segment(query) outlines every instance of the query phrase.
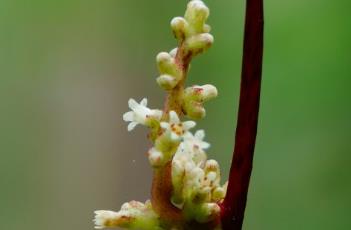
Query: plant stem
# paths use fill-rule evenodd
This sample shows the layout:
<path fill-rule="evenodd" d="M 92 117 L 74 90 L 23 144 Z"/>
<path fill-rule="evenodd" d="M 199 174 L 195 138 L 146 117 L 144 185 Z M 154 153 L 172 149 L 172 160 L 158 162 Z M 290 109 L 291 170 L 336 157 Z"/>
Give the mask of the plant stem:
<path fill-rule="evenodd" d="M 243 221 L 252 166 L 257 129 L 260 95 L 262 67 L 263 45 L 263 0 L 246 0 L 246 12 L 244 42 L 242 68 L 240 98 L 237 125 L 236 131 L 235 144 L 226 197 L 221 205 L 221 220 L 223 230 L 241 230 Z"/>
<path fill-rule="evenodd" d="M 176 223 L 182 221 L 182 214 L 180 209 L 174 206 L 171 202 L 172 191 L 171 170 L 171 159 L 166 165 L 160 168 L 154 170 L 153 176 L 153 180 L 151 192 L 151 201 L 154 209 L 161 218 L 162 219 L 167 221 Z M 162 120 L 164 121 L 168 120 L 169 112 L 173 110 L 177 113 L 179 117 L 183 115 L 182 108 L 182 95 L 184 90 L 184 86 L 188 71 L 189 64 L 191 60 L 190 56 L 184 55 L 184 44 L 182 41 L 178 47 L 178 51 L 175 60 L 177 64 L 182 71 L 182 77 L 177 86 L 168 93 L 164 107 Z"/>

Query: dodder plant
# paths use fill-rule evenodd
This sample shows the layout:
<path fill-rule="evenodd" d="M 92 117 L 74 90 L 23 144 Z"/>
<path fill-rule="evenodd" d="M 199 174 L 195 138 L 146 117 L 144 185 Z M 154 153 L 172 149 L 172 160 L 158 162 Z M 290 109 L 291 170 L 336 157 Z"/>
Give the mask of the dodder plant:
<path fill-rule="evenodd" d="M 147 102 L 145 98 L 139 103 L 132 99 L 128 101 L 131 111 L 124 114 L 123 119 L 129 123 L 128 131 L 133 130 L 139 124 L 150 128 L 149 139 L 154 145 L 148 152 L 149 161 L 154 171 L 152 187 L 151 200 L 144 203 L 135 201 L 123 204 L 120 211 L 95 211 L 95 228 L 99 229 L 113 227 L 119 227 L 129 229 L 152 230 L 221 229 L 241 229 L 251 169 L 256 133 L 261 78 L 263 31 L 263 0 L 247 0 L 247 5 L 242 80 L 238 124 L 236 136 L 235 155 L 231 169 L 227 194 L 227 182 L 223 186 L 220 182 L 220 169 L 217 161 L 207 159 L 206 149 L 210 148 L 210 144 L 204 141 L 205 133 L 202 129 L 193 133 L 189 131 L 197 125 L 193 120 L 181 121 L 181 118 L 199 119 L 205 116 L 204 102 L 217 97 L 217 89 L 211 85 L 185 87 L 185 82 L 192 58 L 210 48 L 213 42 L 213 37 L 210 33 L 210 26 L 205 23 L 210 13 L 208 7 L 200 0 L 192 0 L 188 4 L 184 17 L 176 17 L 171 22 L 171 27 L 178 42 L 178 47 L 168 52 L 162 52 L 158 54 L 156 60 L 160 75 L 156 82 L 168 93 L 163 110 L 151 109 L 147 107 Z"/>

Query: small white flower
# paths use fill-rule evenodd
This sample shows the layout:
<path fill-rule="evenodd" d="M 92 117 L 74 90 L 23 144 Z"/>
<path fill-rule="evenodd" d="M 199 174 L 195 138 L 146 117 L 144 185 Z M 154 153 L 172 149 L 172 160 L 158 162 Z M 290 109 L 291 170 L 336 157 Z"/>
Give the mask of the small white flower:
<path fill-rule="evenodd" d="M 181 122 L 176 112 L 172 111 L 170 111 L 169 114 L 169 122 L 161 122 L 160 124 L 162 128 L 168 132 L 170 132 L 170 136 L 172 140 L 178 140 L 189 130 L 194 127 L 195 127 L 196 123 L 193 121 L 189 121 Z"/>
<path fill-rule="evenodd" d="M 94 212 L 95 213 L 95 217 L 93 221 L 94 221 L 95 225 L 95 229 L 102 229 L 110 226 L 112 224 L 109 224 L 120 218 L 121 215 L 120 212 L 109 211 L 105 210 L 99 210 Z"/>
<path fill-rule="evenodd" d="M 130 122 L 128 126 L 128 131 L 130 131 L 134 129 L 137 124 L 141 124 L 147 126 L 151 126 L 154 120 L 158 121 L 160 120 L 162 115 L 162 111 L 158 110 L 152 110 L 147 107 L 147 99 L 145 98 L 139 103 L 138 103 L 133 99 L 129 99 L 128 103 L 129 107 L 132 111 L 126 112 L 123 116 L 123 120 L 127 122 Z"/>
<path fill-rule="evenodd" d="M 203 140 L 205 136 L 205 134 L 204 130 L 197 130 L 194 135 L 192 133 L 188 132 L 184 134 L 184 141 L 187 147 L 189 147 L 194 150 L 204 150 L 209 148 L 210 146 L 210 144 L 204 141 Z"/>

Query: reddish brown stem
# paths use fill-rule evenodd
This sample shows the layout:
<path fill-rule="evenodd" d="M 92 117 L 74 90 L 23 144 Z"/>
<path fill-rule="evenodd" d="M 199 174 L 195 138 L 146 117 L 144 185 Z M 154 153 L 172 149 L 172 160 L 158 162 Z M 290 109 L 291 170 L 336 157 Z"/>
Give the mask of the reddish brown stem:
<path fill-rule="evenodd" d="M 263 0 L 246 0 L 246 12 L 244 42 L 242 69 L 240 97 L 239 107 L 234 150 L 228 185 L 227 194 L 221 206 L 221 220 L 223 230 L 241 230 L 243 221 L 252 166 L 257 130 L 261 82 L 263 47 Z"/>

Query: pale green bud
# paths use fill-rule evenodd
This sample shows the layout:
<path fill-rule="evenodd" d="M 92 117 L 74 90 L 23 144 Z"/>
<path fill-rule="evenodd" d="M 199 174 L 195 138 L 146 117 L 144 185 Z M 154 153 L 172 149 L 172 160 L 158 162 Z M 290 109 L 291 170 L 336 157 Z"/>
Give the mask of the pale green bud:
<path fill-rule="evenodd" d="M 210 221 L 216 218 L 220 213 L 220 207 L 215 203 L 205 203 L 200 206 L 197 211 L 195 217 L 196 220 L 201 223 L 205 223 Z"/>
<path fill-rule="evenodd" d="M 213 190 L 212 195 L 212 199 L 214 202 L 218 202 L 223 199 L 224 199 L 225 195 L 226 192 L 224 188 L 220 187 L 217 187 L 217 188 Z"/>
<path fill-rule="evenodd" d="M 172 203 L 178 206 L 179 205 L 181 205 L 184 201 L 182 192 L 183 188 L 183 181 L 185 173 L 185 170 L 183 164 L 178 160 L 173 160 L 172 163 L 172 180 L 173 190 L 172 199 Z"/>
<path fill-rule="evenodd" d="M 218 92 L 215 86 L 208 84 L 201 86 L 196 85 L 185 89 L 185 95 L 188 100 L 194 100 L 200 102 L 205 102 L 218 96 Z"/>
<path fill-rule="evenodd" d="M 214 39 L 212 35 L 208 33 L 204 33 L 200 34 L 194 35 L 186 39 L 185 44 L 185 52 L 194 56 L 203 52 L 210 48 L 214 41 Z"/>
<path fill-rule="evenodd" d="M 206 112 L 202 104 L 202 103 L 195 101 L 189 100 L 185 100 L 183 106 L 183 110 L 184 108 L 185 113 L 189 118 L 194 119 L 200 119 L 206 116 Z"/>
<path fill-rule="evenodd" d="M 179 81 L 173 76 L 166 74 L 162 74 L 164 75 L 159 76 L 156 80 L 159 86 L 165 90 L 170 90 L 174 88 L 178 83 Z"/>
<path fill-rule="evenodd" d="M 214 98 L 218 96 L 218 92 L 216 87 L 212 85 L 208 84 L 206 84 L 201 87 L 203 90 L 201 94 L 200 94 L 201 96 L 201 100 L 206 101 L 207 101 Z"/>
<path fill-rule="evenodd" d="M 185 39 L 187 33 L 188 27 L 188 22 L 182 17 L 176 17 L 172 19 L 171 23 L 171 27 L 175 37 L 179 40 L 181 40 Z"/>
<path fill-rule="evenodd" d="M 161 76 L 157 78 L 157 82 L 162 88 L 166 90 L 170 90 L 174 88 L 178 83 L 181 77 L 181 71 L 177 65 L 176 65 L 174 57 L 172 57 L 170 53 L 162 52 L 157 55 L 156 59 L 159 71 L 161 74 Z"/>
<path fill-rule="evenodd" d="M 207 101 L 217 96 L 218 92 L 216 88 L 212 85 L 206 84 L 208 85 L 198 86 L 194 86 L 186 88 L 184 94 L 183 104 L 183 108 L 186 113 L 186 115 L 193 119 L 198 119 L 203 118 L 206 114 L 206 112 L 203 106 L 203 102 Z"/>
<path fill-rule="evenodd" d="M 207 186 L 206 187 L 202 187 L 198 189 L 194 190 L 191 196 L 191 199 L 192 203 L 197 204 L 199 204 L 210 201 L 211 192 L 211 188 Z"/>
<path fill-rule="evenodd" d="M 173 155 L 176 151 L 180 142 L 180 138 L 173 135 L 173 133 L 167 131 L 164 133 L 156 139 L 155 144 L 155 149 L 156 149 L 163 154 L 163 160 L 162 158 L 163 163 L 167 162 Z"/>
<path fill-rule="evenodd" d="M 161 52 L 157 55 L 156 60 L 160 73 L 172 73 L 176 70 L 174 70 L 175 65 L 174 60 L 170 54 L 166 52 Z"/>
<path fill-rule="evenodd" d="M 148 153 L 148 158 L 151 166 L 157 168 L 157 167 L 161 167 L 164 163 L 164 158 L 163 153 L 154 148 L 151 148 Z"/>
<path fill-rule="evenodd" d="M 193 0 L 188 3 L 186 12 L 185 13 L 185 18 L 191 26 L 192 34 L 201 33 L 203 32 L 203 27 L 209 15 L 209 10 L 208 8 L 202 1 L 198 0 Z"/>

